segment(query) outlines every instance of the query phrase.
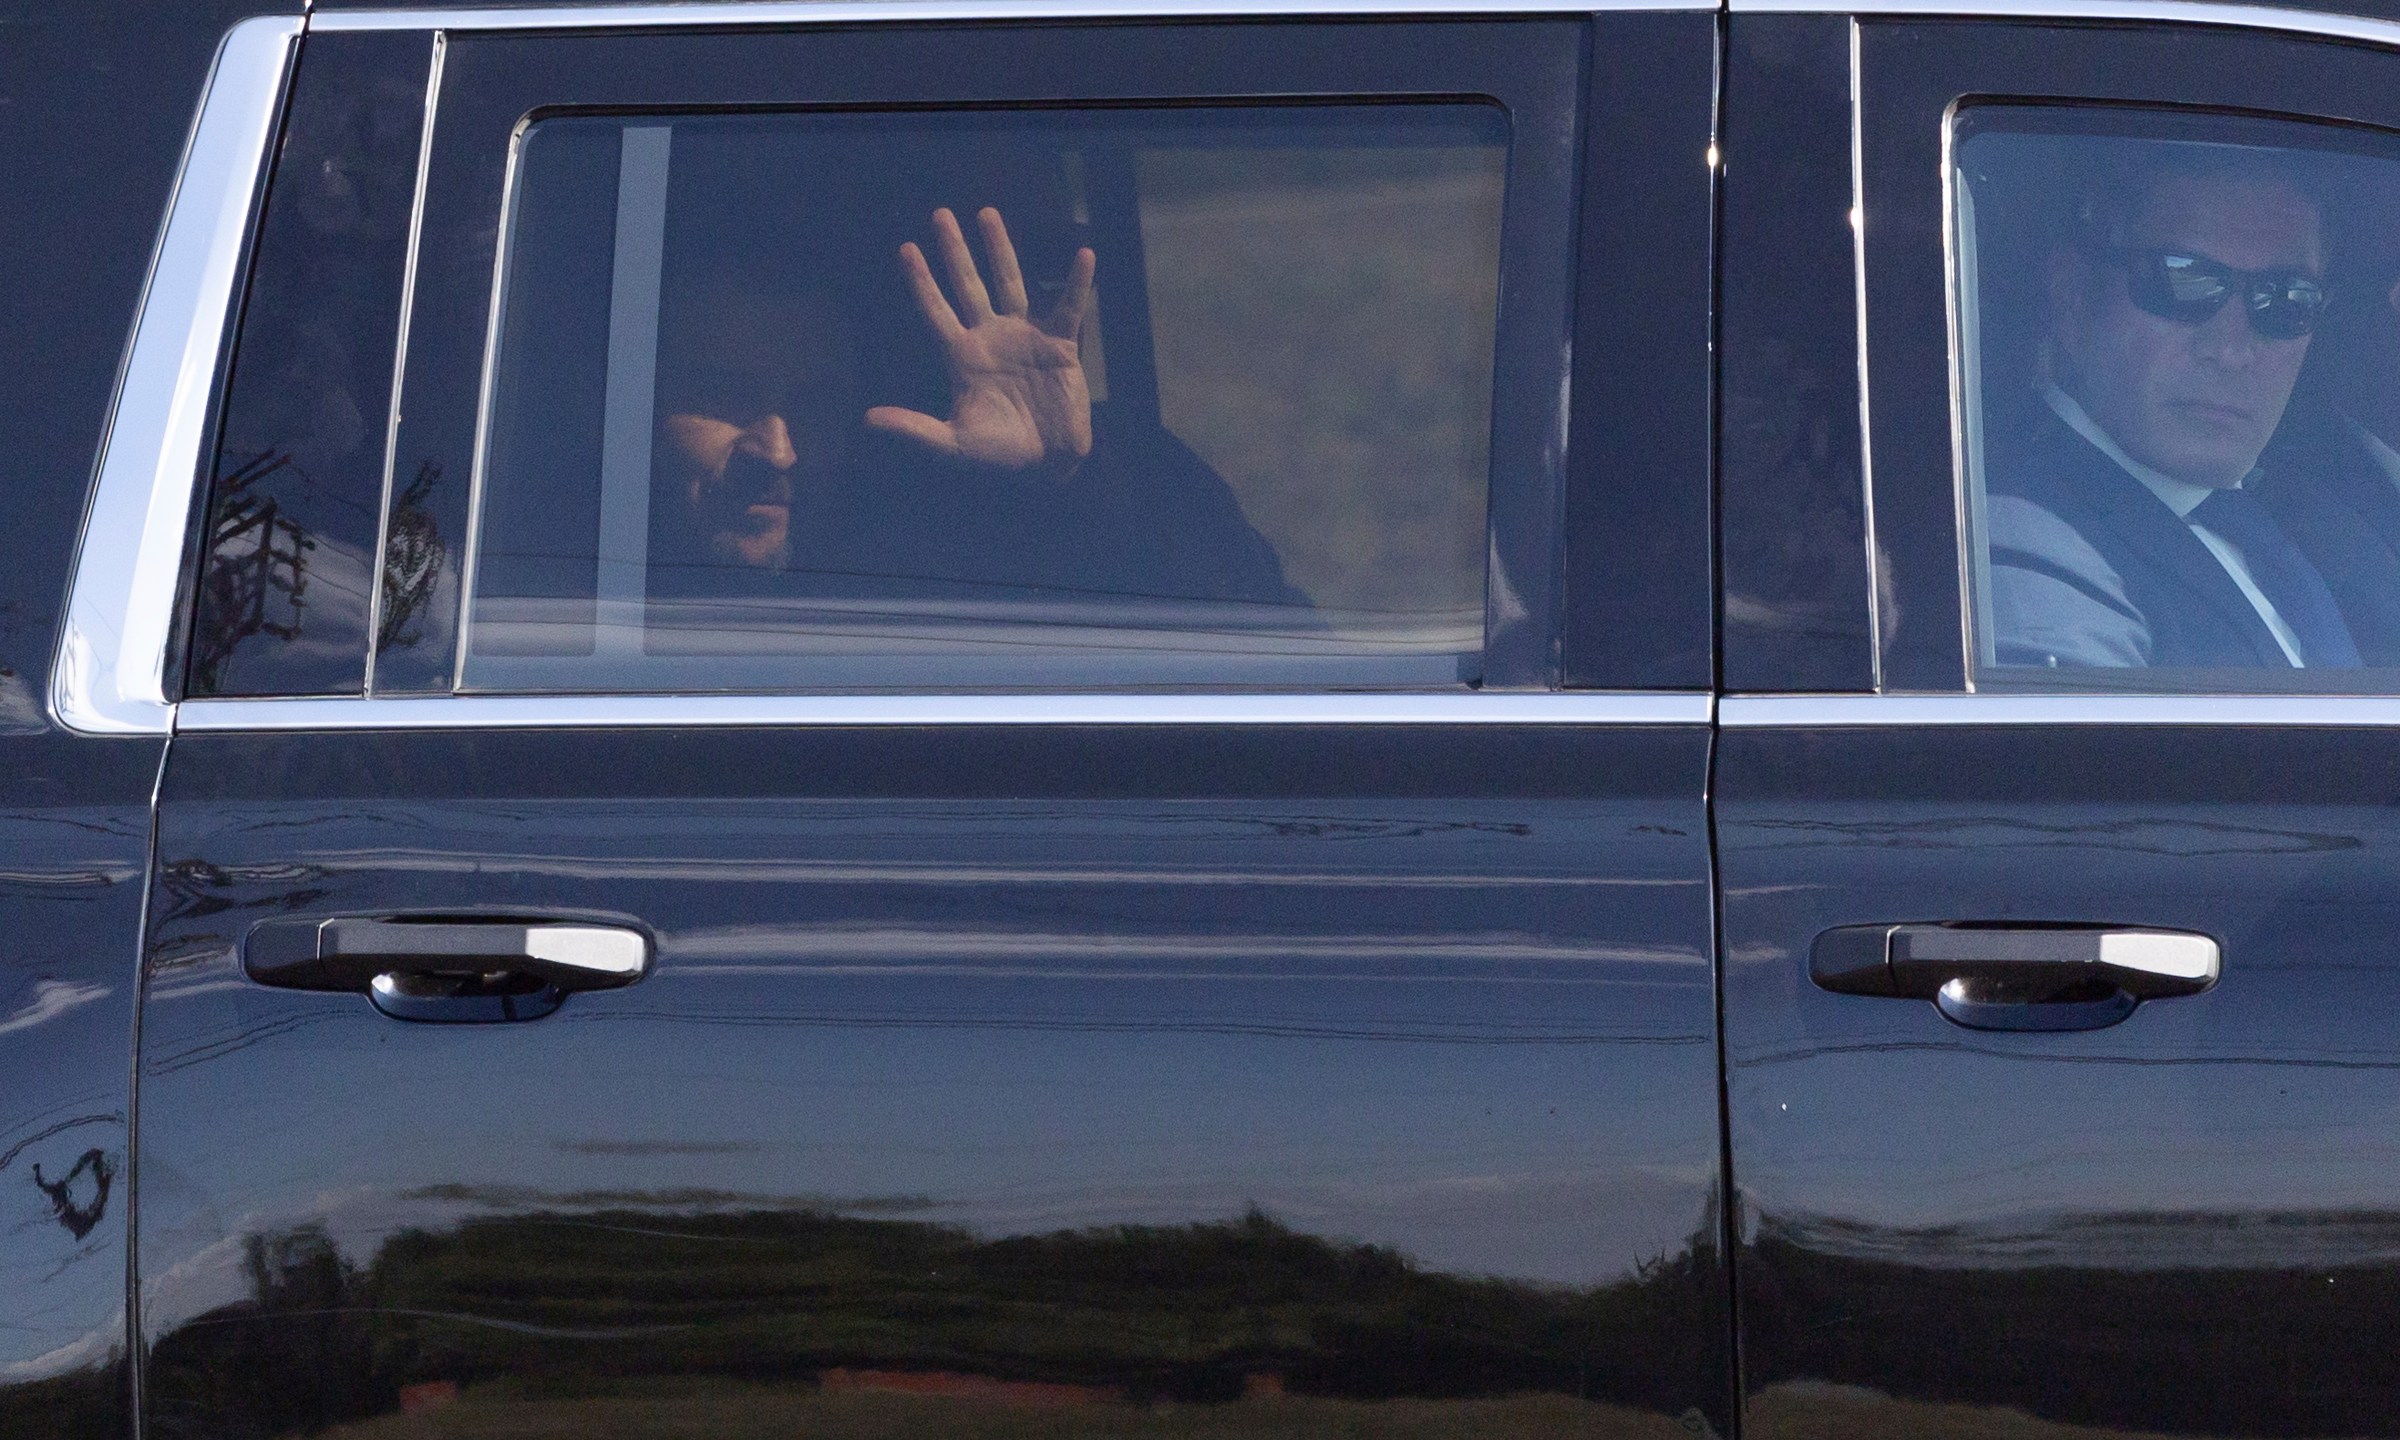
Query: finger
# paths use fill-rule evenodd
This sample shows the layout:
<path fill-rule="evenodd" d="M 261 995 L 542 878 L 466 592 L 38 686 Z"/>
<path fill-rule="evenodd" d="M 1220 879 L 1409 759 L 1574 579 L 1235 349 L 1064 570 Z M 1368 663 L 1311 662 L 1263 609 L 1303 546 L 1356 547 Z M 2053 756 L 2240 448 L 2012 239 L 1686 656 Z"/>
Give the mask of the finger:
<path fill-rule="evenodd" d="M 990 318 L 993 313 L 989 297 L 955 216 L 945 207 L 933 212 L 936 244 L 943 257 L 955 292 L 959 298 L 966 320 L 971 324 Z"/>
<path fill-rule="evenodd" d="M 1093 296 L 1096 268 L 1096 253 L 1089 247 L 1078 249 L 1073 260 L 1064 293 L 1046 328 L 1055 337 L 1071 340 L 1078 339 Z"/>
<path fill-rule="evenodd" d="M 866 411 L 865 422 L 869 427 L 909 439 L 942 454 L 956 456 L 961 451 L 952 425 L 924 413 L 893 406 L 877 406 Z"/>
<path fill-rule="evenodd" d="M 964 333 L 964 328 L 931 273 L 922 251 L 912 241 L 901 246 L 900 259 L 904 276 L 916 297 L 922 311 L 938 338 L 947 342 Z"/>
<path fill-rule="evenodd" d="M 1000 314 L 1023 317 L 1029 313 L 1029 300 L 1019 261 L 1001 215 L 995 208 L 986 207 L 978 212 L 978 223 L 994 273 L 992 279 L 997 292 L 996 308 Z"/>

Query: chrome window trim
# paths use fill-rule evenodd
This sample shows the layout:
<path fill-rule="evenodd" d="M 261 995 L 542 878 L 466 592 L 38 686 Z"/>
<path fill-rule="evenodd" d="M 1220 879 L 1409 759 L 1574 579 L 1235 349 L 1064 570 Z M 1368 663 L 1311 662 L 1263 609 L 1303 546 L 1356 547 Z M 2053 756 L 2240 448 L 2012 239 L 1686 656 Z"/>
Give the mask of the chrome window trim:
<path fill-rule="evenodd" d="M 1711 697 L 1694 693 L 1189 694 L 435 697 L 168 700 L 164 666 L 209 399 L 244 250 L 243 243 L 302 19 L 260 16 L 229 30 L 198 108 L 124 363 L 77 557 L 48 698 L 63 727 L 84 734 L 156 734 L 184 730 L 716 725 L 1019 724 L 1722 724 L 1730 727 L 2045 724 L 2400 726 L 2400 697 L 1929 694 Z M 1715 9 L 1695 0 L 1012 0 L 713 0 L 709 3 L 319 13 L 305 24 L 321 30 L 487 30 L 972 19 L 1576 12 Z M 1733 12 L 2120 20 L 2238 27 L 2400 46 L 2400 23 L 2301 10 L 2170 0 L 1727 0 Z"/>
<path fill-rule="evenodd" d="M 166 734 L 178 725 L 165 671 L 196 487 L 202 483 L 207 409 L 230 323 L 254 198 L 266 169 L 297 39 L 307 30 L 457 31 L 958 19 L 1392 15 L 1713 9 L 1702 0 L 1074 0 L 713 0 L 709 3 L 350 12 L 244 20 L 229 30 L 201 95 L 123 363 L 73 571 L 48 691 L 51 713 L 67 731 L 91 735 Z M 204 728 L 259 703 L 271 726 L 392 723 L 388 708 L 356 712 L 362 701 L 301 699 L 288 702 L 203 701 L 188 723 Z M 513 718 L 557 702 L 480 699 L 443 724 L 683 723 L 684 700 L 639 702 L 658 720 L 622 720 L 629 697 L 596 697 L 595 721 Z M 1082 723 L 1097 714 L 1126 714 L 1134 723 L 1225 716 L 1252 721 L 1253 697 L 1229 695 L 1167 711 L 1146 694 L 1120 708 L 1063 697 L 1037 717 Z M 1389 697 L 1336 696 L 1313 707 L 1273 702 L 1260 713 L 1273 723 L 1376 723 L 1427 718 Z M 788 697 L 771 703 L 695 697 L 704 712 L 792 718 L 689 723 L 822 723 L 829 697 Z M 1514 699 L 1491 711 L 1491 696 L 1431 695 L 1438 723 L 1520 716 Z M 934 696 L 932 721 L 878 699 L 874 713 L 907 716 L 903 723 L 940 723 L 957 699 Z M 295 720 L 330 703 L 329 720 Z M 439 49 L 427 84 L 439 86 Z M 429 90 L 428 132 L 437 109 Z"/>
<path fill-rule="evenodd" d="M 318 11 L 309 28 L 322 31 L 401 30 L 493 31 L 527 29 L 642 28 L 681 26 L 844 24 L 863 22 L 1121 18 L 1192 19 L 1244 16 L 1329 17 L 1355 15 L 1504 14 L 1717 10 L 1714 0 L 1422 0 L 1422 4 L 1394 0 L 693 0 L 689 3 L 592 4 L 555 7 Z"/>
<path fill-rule="evenodd" d="M 396 474 L 411 323 L 413 318 L 430 169 L 442 78 L 446 60 L 447 36 L 437 30 L 432 37 L 405 252 L 391 383 L 385 421 L 385 443 L 367 627 L 367 653 L 362 683 L 365 693 L 374 692 L 385 605 L 382 566 L 390 539 L 390 524 L 397 480 Z"/>
<path fill-rule="evenodd" d="M 2400 46 L 2400 23 L 2353 15 L 2270 6 L 2215 3 L 2211 0 L 1853 0 L 1849 3 L 1831 3 L 1827 0 L 1726 0 L 1731 13 L 1804 13 L 1910 17 L 2130 21 L 2226 26 L 2288 32 Z"/>
<path fill-rule="evenodd" d="M 1981 654 L 1978 643 L 1978 621 L 1988 600 L 1987 587 L 1979 586 L 1974 541 L 1982 510 L 1971 501 L 1970 484 L 1982 478 L 1975 468 L 1980 459 L 1981 414 L 1969 414 L 1969 368 L 1973 364 L 1976 408 L 1980 413 L 1982 376 L 1979 358 L 1971 363 L 1967 353 L 1965 270 L 1962 261 L 1956 133 L 1959 104 L 1955 100 L 1943 109 L 1940 141 L 1942 160 L 1940 221 L 1942 232 L 1948 391 L 1952 443 L 1953 515 L 1957 572 L 1960 578 L 1960 623 L 1965 689 L 1975 691 Z M 1982 325 L 1979 307 L 1974 329 L 1981 344 Z M 1860 125 L 1859 108 L 1854 100 L 1854 128 Z M 1861 27 L 1853 20 L 1854 38 Z M 1979 269 L 1974 283 L 1982 283 Z"/>
<path fill-rule="evenodd" d="M 1877 542 L 1869 359 L 1868 280 L 1866 238 L 1867 216 L 1864 193 L 1862 28 L 1855 20 L 1847 27 L 1850 124 L 1850 227 L 1852 231 L 1858 383 L 1858 419 L 1861 430 L 1862 523 L 1868 586 L 1867 607 L 1870 629 L 1870 672 L 1872 685 L 1880 691 L 1884 685 L 1881 559 Z"/>
<path fill-rule="evenodd" d="M 510 133 L 502 181 L 502 199 L 496 235 L 477 395 L 468 488 L 466 532 L 459 569 L 456 629 L 450 676 L 453 691 L 463 686 L 472 640 L 475 595 L 479 577 L 489 440 L 502 325 L 507 308 L 508 267 L 519 200 L 523 144 L 532 122 L 523 118 Z M 416 265 L 412 256 L 408 285 L 414 292 Z M 371 638 L 371 650 L 380 652 L 381 631 Z M 422 162 L 430 170 L 430 133 Z M 375 694 L 371 682 L 366 693 Z"/>
<path fill-rule="evenodd" d="M 2253 695 L 1995 694 L 1988 692 L 1931 694 L 1751 695 L 1720 697 L 1717 706 L 1717 725 L 1727 729 L 1792 728 L 1871 728 L 2024 725 L 2057 726 L 2237 726 L 2291 728 L 2400 727 L 2400 696 Z"/>
<path fill-rule="evenodd" d="M 165 659 L 182 578 L 184 548 L 196 486 L 201 485 L 209 402 L 242 265 L 253 198 L 261 179 L 302 19 L 296 16 L 251 18 L 233 26 L 220 46 L 193 123 L 123 364 L 79 544 L 49 692 L 52 714 L 65 729 L 86 734 L 164 734 L 170 727 L 173 709 L 166 691 Z"/>
<path fill-rule="evenodd" d="M 1714 712 L 1713 696 L 1695 692 L 1460 692 L 1436 693 L 1175 693 L 708 695 L 466 695 L 376 698 L 203 699 L 183 701 L 174 724 L 178 732 L 394 729 L 1081 725 L 1559 725 L 1604 726 L 1708 725 Z"/>

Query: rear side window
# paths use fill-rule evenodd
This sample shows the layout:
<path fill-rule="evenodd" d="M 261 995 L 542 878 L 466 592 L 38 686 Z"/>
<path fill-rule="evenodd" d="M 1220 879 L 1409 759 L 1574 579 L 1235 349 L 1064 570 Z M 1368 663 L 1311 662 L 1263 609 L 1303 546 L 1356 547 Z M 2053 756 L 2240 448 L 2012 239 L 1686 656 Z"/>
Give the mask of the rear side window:
<path fill-rule="evenodd" d="M 1710 23 L 1697 16 L 1339 22 L 603 25 L 577 11 L 555 28 L 326 32 L 307 41 L 243 302 L 188 655 L 169 662 L 191 696 L 1172 690 L 1421 691 L 1687 684 L 1704 613 L 1706 188 L 1652 131 L 1706 143 Z M 1656 74 L 1585 104 L 1591 56 L 1679 55 L 1672 123 L 1654 124 Z M 1641 259 L 1601 268 L 1625 288 L 1577 289 L 1579 244 Z M 1606 182 L 1589 194 L 1576 177 L 1605 154 Z"/>
<path fill-rule="evenodd" d="M 539 113 L 521 132 L 513 154 L 466 575 L 459 685 L 500 691 L 1202 684 L 1403 687 L 1473 684 L 1481 673 L 1507 111 L 1483 103 L 1417 103 L 682 114 Z"/>

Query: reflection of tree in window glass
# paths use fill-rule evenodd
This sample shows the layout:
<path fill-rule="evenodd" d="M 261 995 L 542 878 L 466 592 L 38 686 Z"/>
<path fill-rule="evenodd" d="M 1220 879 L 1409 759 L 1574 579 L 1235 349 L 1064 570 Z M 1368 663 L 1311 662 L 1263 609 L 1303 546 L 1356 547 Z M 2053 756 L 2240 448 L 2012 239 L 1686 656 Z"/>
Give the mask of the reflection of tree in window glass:
<path fill-rule="evenodd" d="M 1497 112 L 1469 105 L 552 119 L 527 132 L 512 209 L 465 681 L 490 688 L 1456 684 L 1478 673 L 1502 150 Z"/>
<path fill-rule="evenodd" d="M 2400 456 L 2383 436 L 2399 436 L 2400 147 L 2367 131 L 2234 117 L 1990 107 L 1962 113 L 1954 192 L 1973 616 L 1980 666 L 1989 679 L 2138 687 L 2342 685 L 2364 667 L 2400 666 Z"/>

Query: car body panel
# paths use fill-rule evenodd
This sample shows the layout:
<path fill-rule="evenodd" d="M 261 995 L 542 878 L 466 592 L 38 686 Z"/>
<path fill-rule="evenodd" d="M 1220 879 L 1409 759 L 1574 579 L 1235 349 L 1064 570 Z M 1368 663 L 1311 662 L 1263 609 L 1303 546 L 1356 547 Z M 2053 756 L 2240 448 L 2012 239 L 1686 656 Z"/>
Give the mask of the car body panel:
<path fill-rule="evenodd" d="M 191 1435 L 332 1423 L 435 1394 L 506 1406 L 536 1433 L 573 1433 L 574 1404 L 754 1404 L 827 1424 L 880 1405 L 990 1408 L 1055 1399 L 1063 1434 L 1138 1423 L 1142 1406 L 1232 1401 L 1223 1423 L 1273 1434 L 1271 1393 L 1307 1394 L 1331 1414 L 1388 1401 L 1629 1435 L 1688 1411 L 1725 1425 L 1709 912 L 1699 803 L 1706 729 L 1304 729 L 618 732 L 187 737 L 168 776 L 144 1051 L 144 1306 L 153 1415 Z M 241 975 L 238 942 L 261 917 L 463 911 L 616 918 L 657 936 L 653 974 L 526 1024 L 416 1025 L 379 1015 L 362 996 L 268 990 Z"/>
<path fill-rule="evenodd" d="M 2393 922 L 2387 895 L 2400 742 L 2382 729 L 1864 725 L 1727 729 L 1720 742 L 1716 819 L 1724 900 L 1729 1111 L 1740 1208 L 1746 1435 L 1917 1435 L 2028 1411 L 2060 1434 L 2367 1435 L 2398 1433 L 2393 1189 L 2400 1058 L 2387 1017 L 2400 976 L 2384 959 Z M 1962 1029 L 1922 1000 L 1831 994 L 1808 981 L 1808 947 L 1835 925 L 1954 921 L 2111 924 L 2199 932 L 2223 945 L 2223 978 L 2207 993 L 2142 1003 L 2122 1024 L 2081 1033 L 2017 1034 Z"/>
<path fill-rule="evenodd" d="M 116 1440 L 132 1426 L 125 1297 L 132 1202 L 131 1054 L 152 797 L 165 745 L 163 735 L 101 741 L 60 731 L 42 702 L 76 538 L 125 348 L 196 105 L 227 27 L 243 15 L 300 11 L 299 3 L 190 3 L 143 15 L 80 0 L 8 0 L 0 9 L 0 318 L 9 381 L 0 390 L 0 453 L 7 457 L 9 515 L 0 581 L 0 1297 L 0 1434 Z"/>

